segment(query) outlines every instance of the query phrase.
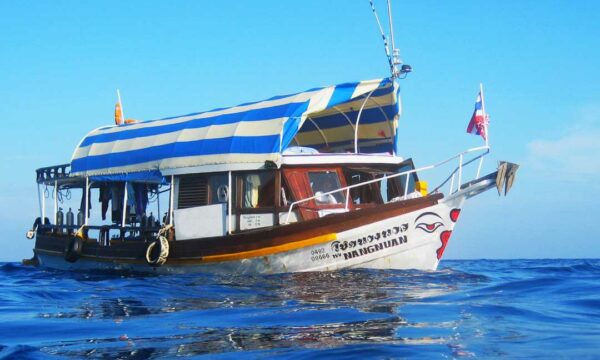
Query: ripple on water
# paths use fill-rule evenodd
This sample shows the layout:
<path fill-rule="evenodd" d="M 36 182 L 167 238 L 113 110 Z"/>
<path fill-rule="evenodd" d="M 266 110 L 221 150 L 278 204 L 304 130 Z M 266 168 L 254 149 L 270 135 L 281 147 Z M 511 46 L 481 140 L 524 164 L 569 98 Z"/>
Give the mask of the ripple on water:
<path fill-rule="evenodd" d="M 446 261 L 437 272 L 402 271 L 348 270 L 335 272 L 286 274 L 269 276 L 249 276 L 202 274 L 179 276 L 145 276 L 127 273 L 75 273 L 35 269 L 12 263 L 0 265 L 0 357 L 27 358 L 69 357 L 114 358 L 138 358 L 207 355 L 218 357 L 345 358 L 483 357 L 502 356 L 543 358 L 549 349 L 557 357 L 593 357 L 600 339 L 599 260 L 521 260 L 499 261 Z"/>

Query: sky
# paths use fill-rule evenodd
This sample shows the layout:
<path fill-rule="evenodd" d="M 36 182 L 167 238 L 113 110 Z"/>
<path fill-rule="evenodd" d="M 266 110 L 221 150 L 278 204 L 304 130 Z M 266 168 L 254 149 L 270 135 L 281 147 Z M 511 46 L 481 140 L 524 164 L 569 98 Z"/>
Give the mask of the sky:
<path fill-rule="evenodd" d="M 112 123 L 117 88 L 121 90 L 125 117 L 147 120 L 207 110 L 338 83 L 386 77 L 389 73 L 379 32 L 367 0 L 239 1 L 14 1 L 0 0 L 0 121 L 5 138 L 0 143 L 0 225 L 2 229 L 0 261 L 17 261 L 31 257 L 34 243 L 24 237 L 39 213 L 34 169 L 68 162 L 79 139 L 94 128 Z M 395 42 L 405 63 L 412 65 L 414 72 L 401 81 L 403 112 L 399 127 L 403 157 L 412 157 L 417 167 L 437 162 L 482 143 L 481 138 L 465 133 L 480 83 L 484 85 L 492 150 L 484 165 L 485 172 L 492 172 L 500 159 L 521 164 L 516 184 L 505 199 L 493 190 L 467 201 L 444 257 L 453 259 L 542 258 L 600 258 L 600 207 L 597 200 L 600 195 L 600 73 L 599 69 L 600 1 L 543 1 L 523 0 L 443 2 L 439 1 L 393 1 Z M 385 1 L 374 1 L 385 26 Z"/>

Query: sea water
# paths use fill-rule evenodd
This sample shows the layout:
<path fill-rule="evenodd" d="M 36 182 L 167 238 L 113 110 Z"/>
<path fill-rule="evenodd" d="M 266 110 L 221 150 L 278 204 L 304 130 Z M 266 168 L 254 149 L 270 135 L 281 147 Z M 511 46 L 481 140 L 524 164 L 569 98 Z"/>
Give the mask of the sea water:
<path fill-rule="evenodd" d="M 181 276 L 144 276 L 137 274 L 113 274 L 53 271 L 8 263 L 0 264 L 0 358 L 113 358 L 132 359 L 194 357 L 225 358 L 430 358 L 600 358 L 600 260 L 520 260 L 498 261 L 478 260 L 474 261 L 444 261 L 436 272 L 353 270 L 318 273 L 302 273 L 265 276 L 200 274 Z"/>

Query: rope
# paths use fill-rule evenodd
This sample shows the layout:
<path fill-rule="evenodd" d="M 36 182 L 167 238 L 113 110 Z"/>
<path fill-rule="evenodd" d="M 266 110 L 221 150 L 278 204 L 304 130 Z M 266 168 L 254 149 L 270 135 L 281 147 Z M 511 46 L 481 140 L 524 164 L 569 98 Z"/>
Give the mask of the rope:
<path fill-rule="evenodd" d="M 152 242 L 148 247 L 146 254 L 146 259 L 149 264 L 158 265 L 163 265 L 167 260 L 169 253 L 169 247 L 168 240 L 163 236 L 159 236 L 157 241 Z M 160 253 L 158 257 L 154 260 L 150 259 L 153 248 L 160 243 Z"/>
<path fill-rule="evenodd" d="M 146 254 L 146 259 L 149 264 L 161 266 L 166 262 L 169 255 L 169 244 L 167 239 L 165 235 L 173 226 L 172 224 L 169 224 L 160 229 L 158 233 L 158 239 L 150 244 L 147 249 Z M 160 244 L 160 252 L 159 256 L 155 259 L 151 259 L 151 255 L 152 251 L 157 244 Z"/>
<path fill-rule="evenodd" d="M 65 189 L 67 190 L 59 190 L 57 193 L 57 199 L 61 204 L 64 203 L 64 199 L 69 200 L 71 200 L 71 196 L 72 197 L 70 189 Z"/>
<path fill-rule="evenodd" d="M 167 232 L 173 228 L 173 225 L 171 224 L 169 224 L 164 226 L 159 230 L 158 235 L 159 236 L 164 236 Z"/>

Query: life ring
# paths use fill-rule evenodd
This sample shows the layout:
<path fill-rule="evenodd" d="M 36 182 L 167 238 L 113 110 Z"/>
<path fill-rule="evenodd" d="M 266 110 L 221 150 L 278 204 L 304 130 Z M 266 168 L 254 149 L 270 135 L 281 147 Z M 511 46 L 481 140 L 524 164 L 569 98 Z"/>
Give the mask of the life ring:
<path fill-rule="evenodd" d="M 169 244 L 167 238 L 164 236 L 160 235 L 157 240 L 154 241 L 148 245 L 146 253 L 146 260 L 149 265 L 154 266 L 160 266 L 166 263 L 167 259 L 169 255 Z"/>
<path fill-rule="evenodd" d="M 64 256 L 65 260 L 72 263 L 77 261 L 81 255 L 83 247 L 83 239 L 77 236 L 74 236 L 69 239 L 65 248 L 65 254 Z"/>

